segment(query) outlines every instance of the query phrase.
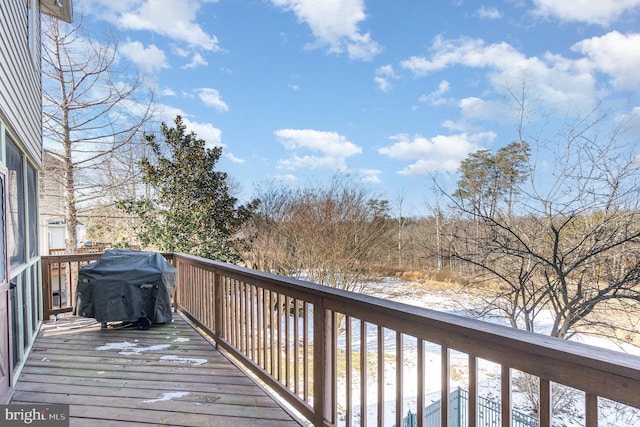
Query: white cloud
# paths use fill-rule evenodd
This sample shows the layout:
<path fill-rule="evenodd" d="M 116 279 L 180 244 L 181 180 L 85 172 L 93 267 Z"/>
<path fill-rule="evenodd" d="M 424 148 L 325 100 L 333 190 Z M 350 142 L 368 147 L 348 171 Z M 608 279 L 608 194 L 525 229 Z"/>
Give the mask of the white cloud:
<path fill-rule="evenodd" d="M 222 99 L 220 95 L 218 90 L 211 88 L 201 88 L 197 90 L 198 96 L 203 103 L 208 106 L 212 107 L 221 112 L 225 112 L 229 110 L 228 106 Z"/>
<path fill-rule="evenodd" d="M 425 102 L 431 105 L 435 106 L 442 105 L 448 102 L 445 98 L 441 97 L 448 92 L 450 88 L 450 83 L 446 80 L 442 80 L 439 84 L 436 90 L 426 95 L 422 95 L 419 99 L 420 102 Z"/>
<path fill-rule="evenodd" d="M 356 172 L 362 182 L 369 183 L 378 184 L 382 182 L 380 178 L 382 172 L 381 170 L 367 169 L 360 169 Z"/>
<path fill-rule="evenodd" d="M 476 12 L 479 18 L 484 19 L 494 20 L 501 19 L 503 15 L 497 8 L 493 7 L 487 8 L 489 7 L 480 7 Z"/>
<path fill-rule="evenodd" d="M 391 81 L 399 78 L 394 69 L 392 65 L 386 65 L 378 68 L 375 72 L 374 82 L 380 91 L 387 93 L 392 89 Z"/>
<path fill-rule="evenodd" d="M 277 162 L 277 168 L 280 169 L 290 170 L 305 169 L 325 169 L 342 170 L 346 169 L 346 162 L 344 158 L 327 156 L 315 156 L 311 155 L 299 156 L 295 155 L 287 159 L 282 159 Z"/>
<path fill-rule="evenodd" d="M 467 38 L 447 39 L 437 36 L 430 50 L 430 56 L 413 56 L 401 62 L 401 67 L 409 71 L 416 76 L 424 76 L 452 67 L 461 66 L 488 70 L 487 79 L 497 93 L 511 97 L 511 91 L 518 91 L 525 82 L 530 92 L 536 94 L 536 101 L 543 101 L 549 105 L 568 107 L 572 105 L 588 106 L 594 102 L 596 87 L 596 79 L 593 73 L 593 67 L 583 58 L 574 60 L 558 55 L 548 53 L 540 57 L 527 57 L 506 42 L 487 44 L 483 40 Z"/>
<path fill-rule="evenodd" d="M 222 131 L 209 123 L 200 123 L 190 120 L 187 113 L 180 109 L 166 104 L 157 104 L 157 108 L 156 111 L 158 119 L 164 122 L 170 127 L 174 126 L 174 120 L 177 116 L 181 116 L 184 124 L 185 124 L 187 132 L 194 132 L 198 138 L 205 140 L 207 147 L 224 146 L 222 142 Z"/>
<path fill-rule="evenodd" d="M 431 48 L 433 54 L 430 59 L 423 56 L 413 56 L 401 62 L 401 66 L 417 76 L 422 76 L 455 65 L 464 65 L 470 67 L 492 67 L 500 69 L 520 68 L 526 65 L 527 58 L 506 42 L 487 45 L 483 40 L 464 37 L 457 39 L 447 39 L 437 35 Z"/>
<path fill-rule="evenodd" d="M 490 100 L 486 100 L 476 97 L 468 97 L 460 100 L 458 105 L 462 113 L 462 117 L 464 121 L 477 120 L 512 121 L 515 117 L 516 111 L 513 111 L 509 106 L 509 104 L 501 101 Z"/>
<path fill-rule="evenodd" d="M 194 122 L 188 119 L 183 117 L 183 121 L 187 128 L 187 132 L 194 132 L 199 139 L 205 139 L 207 147 L 212 148 L 218 146 L 224 147 L 224 144 L 222 144 L 222 136 L 221 138 L 222 131 L 209 123 L 202 123 Z"/>
<path fill-rule="evenodd" d="M 348 157 L 362 152 L 362 149 L 349 141 L 343 136 L 335 132 L 331 132 L 308 129 L 282 129 L 275 132 L 276 136 L 285 147 L 290 150 L 301 148 L 305 148 L 335 157 Z"/>
<path fill-rule="evenodd" d="M 236 156 L 232 153 L 227 151 L 223 153 L 223 156 L 229 160 L 234 163 L 242 164 L 246 162 L 245 160 Z"/>
<path fill-rule="evenodd" d="M 611 76 L 613 86 L 618 89 L 623 89 L 640 90 L 640 79 L 638 79 L 638 70 L 640 70 L 640 33 L 622 34 L 616 31 L 612 31 L 600 37 L 594 37 L 590 39 L 586 39 L 573 45 L 572 50 L 585 54 L 595 69 Z"/>
<path fill-rule="evenodd" d="M 423 176 L 433 172 L 456 171 L 460 163 L 468 154 L 481 148 L 483 144 L 491 143 L 497 136 L 492 132 L 481 132 L 483 133 L 469 134 L 463 133 L 449 136 L 439 135 L 429 138 L 418 135 L 412 137 L 406 134 L 396 135 L 390 138 L 394 143 L 389 146 L 378 149 L 378 153 L 397 160 L 413 161 L 413 163 L 398 172 L 403 175 L 410 176 Z"/>
<path fill-rule="evenodd" d="M 182 47 L 173 45 L 171 49 L 174 54 L 181 57 L 188 57 L 190 54 L 190 50 L 186 49 Z"/>
<path fill-rule="evenodd" d="M 573 21 L 608 26 L 619 18 L 624 14 L 640 6 L 640 0 L 574 0 L 570 1 L 548 0 L 534 0 L 535 7 L 534 14 L 542 16 L 546 18 L 556 18 L 562 21 Z"/>
<path fill-rule="evenodd" d="M 157 104 L 156 114 L 158 120 L 166 122 L 168 124 L 172 124 L 176 116 L 180 116 L 184 118 L 187 114 L 182 110 L 178 108 L 171 106 L 167 104 Z"/>
<path fill-rule="evenodd" d="M 460 117 L 457 121 L 451 120 L 445 120 L 441 125 L 453 132 L 466 132 L 475 128 L 474 123 L 478 121 L 485 121 L 511 123 L 518 120 L 519 111 L 513 108 L 513 105 L 501 99 L 497 100 L 487 100 L 476 97 L 469 97 L 458 100 L 457 104 L 460 110 Z"/>
<path fill-rule="evenodd" d="M 361 60 L 372 60 L 381 50 L 377 42 L 371 39 L 370 32 L 365 34 L 353 34 L 346 44 L 346 48 L 349 58 Z"/>
<path fill-rule="evenodd" d="M 176 92 L 171 88 L 167 87 L 160 89 L 159 94 L 162 96 L 175 96 L 176 94 Z"/>
<path fill-rule="evenodd" d="M 364 0 L 321 1 L 313 0 L 271 0 L 274 5 L 288 11 L 295 13 L 298 21 L 308 24 L 317 41 L 308 47 L 313 48 L 328 46 L 330 53 L 341 53 L 346 51 L 350 58 L 354 59 L 369 60 L 376 56 L 381 50 L 379 45 L 371 37 L 369 33 L 360 33 L 359 24 L 366 19 Z"/>
<path fill-rule="evenodd" d="M 99 0 L 93 2 L 88 11 L 120 28 L 132 30 L 145 30 L 154 32 L 180 42 L 209 51 L 220 51 L 217 38 L 213 35 L 208 34 L 196 23 L 196 17 L 201 5 L 201 1 L 187 0 L 172 0 L 168 2 L 164 0 L 133 0 L 125 1 Z"/>
<path fill-rule="evenodd" d="M 295 175 L 291 174 L 278 174 L 280 175 L 275 175 L 274 178 L 275 179 L 281 182 L 289 183 L 293 183 L 297 181 L 298 179 Z"/>
<path fill-rule="evenodd" d="M 154 45 L 150 45 L 145 48 L 142 42 L 136 41 L 132 42 L 121 43 L 118 47 L 118 52 L 123 55 L 146 73 L 151 74 L 156 72 L 162 68 L 168 68 L 165 53 Z"/>
<path fill-rule="evenodd" d="M 640 107 L 635 107 L 628 113 L 617 117 L 617 121 L 625 124 L 626 134 L 634 136 L 640 134 Z M 634 143 L 638 143 L 635 140 Z"/>
<path fill-rule="evenodd" d="M 379 76 L 375 76 L 374 78 L 374 82 L 380 91 L 387 93 L 390 92 L 390 91 L 392 87 L 388 79 Z"/>
<path fill-rule="evenodd" d="M 335 132 L 320 131 L 309 129 L 282 129 L 274 132 L 277 138 L 287 150 L 296 151 L 310 151 L 314 153 L 318 153 L 321 155 L 302 155 L 294 154 L 291 158 L 278 161 L 278 167 L 291 170 L 302 168 L 310 168 L 315 169 L 319 168 L 346 169 L 346 158 L 362 152 L 362 148 L 350 142 L 343 136 Z"/>
<path fill-rule="evenodd" d="M 184 66 L 183 67 L 184 69 L 195 68 L 208 65 L 208 63 L 205 59 L 200 53 L 196 52 L 193 56 L 192 61 Z"/>

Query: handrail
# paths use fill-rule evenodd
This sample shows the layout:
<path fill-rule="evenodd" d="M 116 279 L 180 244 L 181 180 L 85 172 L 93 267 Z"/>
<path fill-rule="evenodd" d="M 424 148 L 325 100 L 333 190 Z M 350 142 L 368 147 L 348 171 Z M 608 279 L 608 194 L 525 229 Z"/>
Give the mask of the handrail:
<path fill-rule="evenodd" d="M 540 427 L 551 427 L 551 383 L 556 382 L 585 392 L 585 417 L 587 426 L 597 426 L 599 398 L 605 398 L 640 409 L 640 357 L 493 324 L 283 277 L 184 254 L 175 253 L 168 256 L 179 272 L 175 298 L 176 307 L 212 337 L 217 345 L 229 353 L 316 426 L 343 424 L 350 427 L 358 416 L 360 425 L 367 425 L 367 418 L 377 417 L 377 425 L 393 424 L 400 426 L 405 413 L 403 385 L 414 384 L 417 391 L 418 427 L 423 425 L 425 401 L 425 380 L 431 375 L 438 375 L 441 383 L 442 425 L 446 427 L 449 414 L 448 397 L 452 387 L 450 375 L 452 350 L 467 354 L 469 394 L 469 427 L 476 427 L 478 392 L 478 364 L 485 360 L 501 365 L 501 384 L 502 426 L 508 426 L 511 412 L 511 379 L 515 369 L 539 377 L 541 402 L 539 412 Z M 428 372 L 424 349 L 434 345 L 439 346 L 440 361 L 438 372 Z M 403 365 L 409 360 L 416 364 L 417 378 L 405 377 Z M 385 405 L 395 407 L 395 420 L 385 420 Z M 393 397 L 391 403 L 380 399 L 369 401 L 370 394 Z M 375 415 L 369 415 L 366 410 L 356 410 L 358 400 L 361 408 L 376 406 Z M 396 383 L 391 389 L 385 383 L 391 372 Z M 43 265 L 50 265 L 50 260 L 58 257 L 43 257 Z"/>

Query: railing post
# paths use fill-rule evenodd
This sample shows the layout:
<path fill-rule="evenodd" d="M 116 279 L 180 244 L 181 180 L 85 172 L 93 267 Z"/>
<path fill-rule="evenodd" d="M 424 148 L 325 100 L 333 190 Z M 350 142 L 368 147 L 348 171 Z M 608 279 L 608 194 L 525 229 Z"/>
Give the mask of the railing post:
<path fill-rule="evenodd" d="M 469 377 L 468 381 L 469 385 L 468 400 L 467 425 L 470 427 L 476 427 L 478 424 L 478 398 L 478 358 L 472 355 L 469 355 Z"/>
<path fill-rule="evenodd" d="M 442 345 L 441 350 L 441 400 L 440 425 L 443 427 L 450 427 L 450 351 L 448 347 Z"/>
<path fill-rule="evenodd" d="M 223 325 L 223 293 L 222 276 L 218 271 L 214 271 L 214 323 L 213 327 L 214 333 L 215 347 L 218 348 L 218 344 L 220 336 L 223 335 L 222 329 Z"/>
<path fill-rule="evenodd" d="M 598 405 L 598 396 L 594 394 L 590 393 L 586 393 L 585 402 L 585 427 L 598 427 L 598 414 L 599 410 Z"/>
<path fill-rule="evenodd" d="M 313 312 L 314 314 L 313 325 L 313 412 L 314 416 L 313 421 L 314 426 L 321 427 L 325 425 L 325 422 L 333 423 L 333 408 L 331 408 L 333 388 L 333 382 L 332 361 L 333 353 L 332 332 L 332 319 L 331 312 L 325 309 L 321 299 L 314 303 Z"/>
<path fill-rule="evenodd" d="M 41 259 L 42 287 L 43 296 L 42 294 L 43 304 L 43 319 L 48 321 L 52 309 L 52 305 L 51 274 L 50 261 L 47 259 Z"/>
<path fill-rule="evenodd" d="M 502 427 L 510 427 L 512 424 L 512 409 L 511 390 L 512 386 L 511 375 L 511 368 L 505 365 L 502 365 L 501 370 L 501 413 L 502 421 L 501 423 Z"/>
<path fill-rule="evenodd" d="M 552 423 L 551 421 L 552 417 L 552 407 L 551 386 L 550 381 L 546 379 L 540 378 L 539 395 L 539 422 L 540 427 L 551 427 Z"/>
<path fill-rule="evenodd" d="M 173 265 L 176 269 L 177 276 L 174 291 L 172 296 L 174 309 L 177 312 L 180 305 L 180 300 L 179 295 L 182 288 L 180 281 L 180 261 L 174 257 L 173 261 Z"/>

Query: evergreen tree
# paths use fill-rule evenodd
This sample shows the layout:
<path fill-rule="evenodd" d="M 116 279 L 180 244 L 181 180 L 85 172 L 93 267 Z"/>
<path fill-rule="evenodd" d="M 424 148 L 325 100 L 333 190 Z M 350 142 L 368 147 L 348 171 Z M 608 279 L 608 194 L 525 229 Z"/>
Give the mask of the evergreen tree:
<path fill-rule="evenodd" d="M 519 185 L 523 183 L 529 175 L 528 162 L 530 151 L 529 145 L 523 141 L 519 142 L 513 142 L 499 149 L 494 157 L 494 162 L 498 170 L 499 181 L 496 186 L 497 190 L 496 192 L 499 196 L 504 197 L 507 204 L 508 215 L 512 216 L 513 198 L 519 191 Z"/>
<path fill-rule="evenodd" d="M 511 215 L 514 194 L 518 193 L 518 186 L 528 177 L 527 162 L 530 148 L 526 142 L 513 142 L 501 148 L 494 155 L 487 149 L 475 151 L 460 163 L 459 171 L 461 176 L 458 182 L 458 188 L 453 195 L 463 203 L 469 204 L 469 210 L 476 215 L 486 215 L 492 218 L 497 212 L 501 202 L 506 203 L 508 214 Z"/>
<path fill-rule="evenodd" d="M 171 128 L 162 122 L 161 130 L 164 142 L 160 143 L 154 134 L 146 135 L 146 142 L 153 155 L 140 160 L 144 182 L 150 186 L 152 193 L 150 197 L 134 200 L 124 200 L 119 203 L 120 208 L 141 218 L 141 226 L 137 233 L 142 245 L 151 245 L 160 250 L 188 253 L 212 259 L 230 262 L 240 261 L 236 246 L 245 242 L 239 234 L 243 226 L 251 217 L 259 202 L 255 200 L 245 205 L 237 206 L 237 199 L 231 195 L 227 174 L 215 169 L 222 152 L 222 147 L 206 148 L 204 139 L 198 139 L 194 132 L 188 133 L 181 117 L 174 119 L 175 127 Z"/>
<path fill-rule="evenodd" d="M 489 150 L 479 150 L 468 155 L 468 157 L 462 161 L 458 170 L 461 176 L 458 182 L 458 188 L 453 195 L 464 203 L 468 203 L 469 209 L 473 211 L 475 215 L 479 215 L 481 210 L 485 205 L 486 199 L 491 197 L 491 192 L 494 186 L 491 183 L 494 173 L 493 156 Z"/>

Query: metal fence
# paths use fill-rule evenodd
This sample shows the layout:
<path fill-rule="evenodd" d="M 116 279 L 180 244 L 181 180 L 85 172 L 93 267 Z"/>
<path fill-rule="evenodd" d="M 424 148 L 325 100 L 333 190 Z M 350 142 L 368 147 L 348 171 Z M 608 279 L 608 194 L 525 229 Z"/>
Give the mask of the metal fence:
<path fill-rule="evenodd" d="M 450 412 L 450 427 L 464 427 L 468 426 L 468 391 L 459 387 L 450 394 L 450 403 L 449 408 Z M 478 427 L 499 427 L 501 424 L 501 404 L 485 397 L 478 396 L 477 401 Z M 539 427 L 539 420 L 535 417 L 512 408 L 512 427 Z M 440 411 L 441 405 L 441 401 L 436 401 L 425 408 L 425 427 L 440 427 L 441 419 Z M 417 414 L 410 411 L 403 420 L 403 427 L 415 427 L 418 425 L 417 420 Z"/>

